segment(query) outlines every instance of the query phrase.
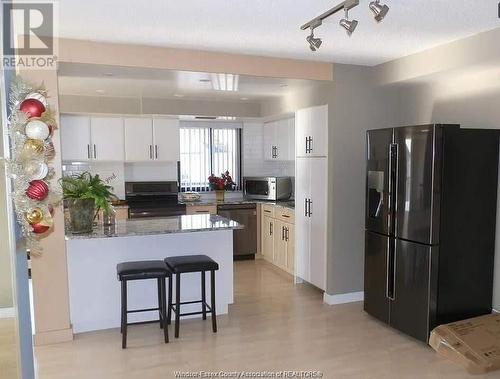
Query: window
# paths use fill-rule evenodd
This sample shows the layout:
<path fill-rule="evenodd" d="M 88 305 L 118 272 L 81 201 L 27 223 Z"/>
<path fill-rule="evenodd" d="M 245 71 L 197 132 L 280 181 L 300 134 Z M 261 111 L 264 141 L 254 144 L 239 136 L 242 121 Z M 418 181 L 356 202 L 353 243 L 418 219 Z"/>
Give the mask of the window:
<path fill-rule="evenodd" d="M 241 155 L 240 151 L 241 139 L 241 130 L 237 127 L 220 127 L 220 123 L 217 127 L 201 126 L 190 126 L 197 123 L 189 123 L 189 127 L 181 124 L 180 133 L 181 177 L 181 187 L 182 191 L 208 191 L 209 187 L 208 178 L 212 173 L 218 176 L 225 171 L 229 171 L 237 185 L 237 189 L 240 189 L 241 171 Z"/>

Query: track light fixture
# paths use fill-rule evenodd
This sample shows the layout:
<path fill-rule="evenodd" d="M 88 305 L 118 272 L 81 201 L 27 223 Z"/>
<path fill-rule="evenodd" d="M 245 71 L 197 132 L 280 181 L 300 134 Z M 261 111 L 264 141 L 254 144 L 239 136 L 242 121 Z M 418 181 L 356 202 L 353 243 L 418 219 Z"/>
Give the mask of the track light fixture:
<path fill-rule="evenodd" d="M 350 37 L 358 25 L 358 20 L 349 20 L 348 13 L 349 10 L 359 5 L 360 0 L 346 0 L 341 3 L 301 26 L 301 30 L 311 29 L 311 34 L 305 39 L 309 43 L 311 51 L 317 51 L 322 43 L 322 39 L 314 37 L 314 29 L 322 25 L 323 20 L 335 14 L 343 9 L 345 12 L 345 18 L 340 20 L 340 24 L 347 32 Z M 369 3 L 369 8 L 374 14 L 376 22 L 381 22 L 385 17 L 389 11 L 389 7 L 385 4 L 381 4 L 379 0 L 374 0 Z"/>
<path fill-rule="evenodd" d="M 348 10 L 346 8 L 345 13 L 345 18 L 343 19 L 341 19 L 340 24 L 343 28 L 345 28 L 348 35 L 349 36 L 353 35 L 352 34 L 355 30 L 358 24 L 358 21 L 356 20 L 349 20 Z"/>
<path fill-rule="evenodd" d="M 311 51 L 315 52 L 316 51 L 321 47 L 322 43 L 322 39 L 320 38 L 315 38 L 314 35 L 314 31 L 315 30 L 311 29 L 311 33 L 306 39 L 306 40 L 310 45 L 310 47 Z"/>
<path fill-rule="evenodd" d="M 381 5 L 380 0 L 376 0 L 371 2 L 370 1 L 369 7 L 375 15 L 375 19 L 377 22 L 381 22 L 385 17 L 389 11 L 390 8 L 386 5 Z"/>

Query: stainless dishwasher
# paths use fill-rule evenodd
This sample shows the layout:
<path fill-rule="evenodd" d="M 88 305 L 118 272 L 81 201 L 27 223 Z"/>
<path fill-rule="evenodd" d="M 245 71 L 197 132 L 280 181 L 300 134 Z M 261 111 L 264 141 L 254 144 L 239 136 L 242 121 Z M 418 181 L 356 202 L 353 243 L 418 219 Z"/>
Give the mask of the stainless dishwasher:
<path fill-rule="evenodd" d="M 248 260 L 255 259 L 255 255 L 257 252 L 257 208 L 255 203 L 250 203 L 248 204 L 228 204 L 218 205 L 218 215 L 236 221 L 245 226 L 244 230 L 234 230 L 233 244 L 234 258 L 236 260 Z"/>

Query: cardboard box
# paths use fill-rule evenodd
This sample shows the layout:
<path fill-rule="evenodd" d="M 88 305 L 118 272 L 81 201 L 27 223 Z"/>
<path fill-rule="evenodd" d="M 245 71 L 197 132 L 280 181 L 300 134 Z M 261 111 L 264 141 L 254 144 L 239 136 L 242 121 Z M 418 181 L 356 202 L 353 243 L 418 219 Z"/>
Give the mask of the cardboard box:
<path fill-rule="evenodd" d="M 492 314 L 449 324 L 439 326 L 432 331 L 429 342 L 430 346 L 440 355 L 453 361 L 462 366 L 471 374 L 482 374 L 500 369 L 500 314 Z"/>

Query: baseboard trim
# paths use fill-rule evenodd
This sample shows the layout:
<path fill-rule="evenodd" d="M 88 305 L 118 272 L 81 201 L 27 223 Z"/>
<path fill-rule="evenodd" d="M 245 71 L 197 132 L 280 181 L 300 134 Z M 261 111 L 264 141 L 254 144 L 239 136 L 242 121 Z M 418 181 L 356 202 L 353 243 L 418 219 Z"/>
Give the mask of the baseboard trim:
<path fill-rule="evenodd" d="M 354 293 L 349 293 L 334 295 L 330 295 L 326 293 L 324 293 L 324 298 L 323 300 L 325 304 L 332 305 L 345 304 L 347 303 L 360 302 L 364 300 L 364 292 L 352 292 Z"/>
<path fill-rule="evenodd" d="M 48 345 L 72 341 L 73 339 L 73 328 L 58 330 L 43 332 L 37 332 L 34 336 L 34 345 L 37 346 Z"/>
<path fill-rule="evenodd" d="M 13 318 L 16 316 L 15 308 L 11 307 L 9 308 L 0 308 L 0 319 Z"/>

